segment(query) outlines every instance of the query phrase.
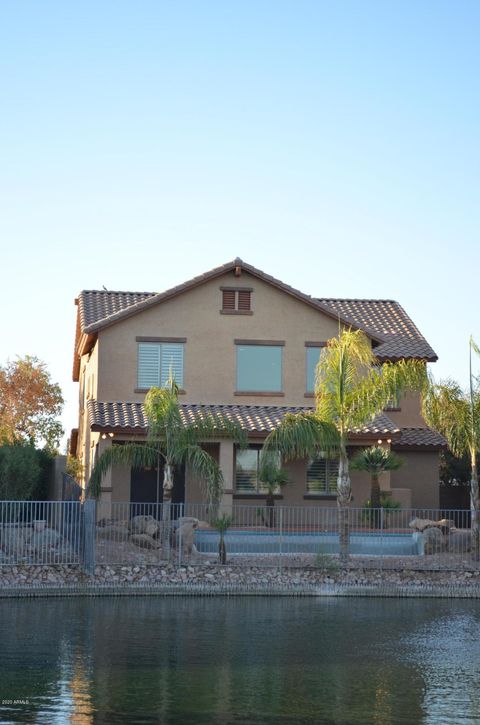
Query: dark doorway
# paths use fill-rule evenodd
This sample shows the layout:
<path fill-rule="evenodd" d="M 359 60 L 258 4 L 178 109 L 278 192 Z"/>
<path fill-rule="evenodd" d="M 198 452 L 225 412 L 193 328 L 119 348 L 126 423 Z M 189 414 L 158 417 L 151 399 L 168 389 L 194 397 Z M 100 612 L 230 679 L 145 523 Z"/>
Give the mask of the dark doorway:
<path fill-rule="evenodd" d="M 130 498 L 131 504 L 131 516 L 140 515 L 151 515 L 158 519 L 158 509 L 163 501 L 163 462 L 161 462 L 159 468 L 155 467 L 137 469 L 131 468 L 131 475 Z M 177 511 L 183 507 L 177 505 L 184 504 L 185 494 L 185 467 L 176 467 L 174 474 L 174 486 L 172 492 L 172 504 L 177 504 L 176 506 L 172 507 L 172 517 L 176 518 Z"/>

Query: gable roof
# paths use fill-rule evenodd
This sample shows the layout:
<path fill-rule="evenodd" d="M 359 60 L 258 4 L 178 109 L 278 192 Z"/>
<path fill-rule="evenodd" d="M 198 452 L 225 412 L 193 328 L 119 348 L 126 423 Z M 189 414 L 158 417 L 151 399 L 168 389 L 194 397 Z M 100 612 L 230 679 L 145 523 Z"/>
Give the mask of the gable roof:
<path fill-rule="evenodd" d="M 400 305 L 392 300 L 358 300 L 313 298 L 237 258 L 161 293 L 96 290 L 83 290 L 76 301 L 78 309 L 73 378 L 77 381 L 79 370 L 79 355 L 91 348 L 98 332 L 103 329 L 153 306 L 168 300 L 229 272 L 246 272 L 351 328 L 363 330 L 372 340 L 379 360 L 392 360 L 407 357 L 435 361 L 437 356 Z"/>

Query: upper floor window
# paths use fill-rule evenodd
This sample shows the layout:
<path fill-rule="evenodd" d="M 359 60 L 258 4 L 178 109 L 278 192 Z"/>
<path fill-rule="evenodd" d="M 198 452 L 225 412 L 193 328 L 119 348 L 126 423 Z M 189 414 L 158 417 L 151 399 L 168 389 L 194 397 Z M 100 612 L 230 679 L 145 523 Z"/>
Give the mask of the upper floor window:
<path fill-rule="evenodd" d="M 139 389 L 148 389 L 152 387 L 164 387 L 172 375 L 178 386 L 182 389 L 184 378 L 184 342 L 164 341 L 141 341 L 137 339 L 138 345 L 138 365 L 137 384 Z"/>
<path fill-rule="evenodd" d="M 282 393 L 282 352 L 284 343 L 276 341 L 267 342 L 259 341 L 244 341 L 236 340 L 237 371 L 236 388 L 237 392 L 266 393 Z"/>
<path fill-rule="evenodd" d="M 252 288 L 239 288 L 221 287 L 222 297 L 222 307 L 221 312 L 227 314 L 252 314 L 251 299 Z"/>
<path fill-rule="evenodd" d="M 317 457 L 309 462 L 307 468 L 307 478 L 306 487 L 307 493 L 321 495 L 335 495 L 337 490 L 337 482 L 339 467 L 339 461 L 336 459 L 330 459 L 326 457 L 324 453 L 319 453 Z"/>
<path fill-rule="evenodd" d="M 325 348 L 325 343 L 306 343 L 306 393 L 314 393 L 315 389 L 315 381 L 316 369 L 322 353 Z"/>

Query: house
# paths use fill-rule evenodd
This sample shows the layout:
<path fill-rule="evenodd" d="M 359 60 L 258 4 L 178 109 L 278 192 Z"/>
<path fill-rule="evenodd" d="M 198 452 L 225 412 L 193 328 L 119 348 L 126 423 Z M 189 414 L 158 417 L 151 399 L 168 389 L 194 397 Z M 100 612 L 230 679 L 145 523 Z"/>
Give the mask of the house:
<path fill-rule="evenodd" d="M 314 370 L 326 341 L 338 334 L 339 325 L 365 331 L 380 362 L 413 359 L 436 362 L 436 354 L 400 305 L 393 300 L 327 299 L 310 297 L 237 258 L 226 264 L 161 293 L 97 291 L 82 291 L 78 299 L 73 379 L 79 382 L 79 423 L 71 438 L 71 450 L 84 464 L 86 480 L 98 455 L 111 445 L 144 439 L 147 431 L 142 402 L 149 387 L 163 385 L 172 369 L 179 385 L 182 414 L 188 421 L 205 411 L 220 412 L 241 424 L 249 435 L 249 450 L 237 450 L 230 439 L 205 444 L 219 463 L 225 480 L 224 503 L 253 503 L 264 496 L 257 475 L 259 450 L 266 435 L 278 425 L 285 413 L 313 408 Z M 438 508 L 438 481 L 439 453 L 445 441 L 422 420 L 418 395 L 408 395 L 361 429 L 350 433 L 351 448 L 381 443 L 401 453 L 406 463 L 399 470 L 383 475 L 381 485 L 406 507 Z M 295 461 L 287 464 L 292 482 L 281 491 L 284 505 L 334 505 L 337 462 L 320 457 L 313 461 Z M 131 470 L 115 467 L 104 477 L 101 496 L 103 501 L 155 502 L 162 493 L 157 470 Z M 202 493 L 193 475 L 177 472 L 172 501 L 194 503 L 202 501 Z M 355 472 L 351 474 L 354 505 L 361 506 L 369 496 L 369 475 Z"/>

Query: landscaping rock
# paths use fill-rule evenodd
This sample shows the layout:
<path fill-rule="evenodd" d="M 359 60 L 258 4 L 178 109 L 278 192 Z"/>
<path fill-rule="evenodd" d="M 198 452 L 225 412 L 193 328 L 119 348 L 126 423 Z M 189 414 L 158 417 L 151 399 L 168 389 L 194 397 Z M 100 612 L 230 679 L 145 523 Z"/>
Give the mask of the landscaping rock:
<path fill-rule="evenodd" d="M 160 531 L 160 527 L 158 522 L 152 515 L 146 515 L 142 516 L 137 516 L 132 518 L 130 525 L 131 532 L 135 534 L 146 534 L 149 536 L 153 537 L 158 535 Z"/>
<path fill-rule="evenodd" d="M 188 556 L 198 553 L 194 544 L 195 530 L 197 527 L 198 519 L 192 519 L 181 524 L 178 528 L 176 534 L 177 547 L 181 546 L 183 555 Z"/>
<path fill-rule="evenodd" d="M 128 540 L 130 533 L 129 529 L 127 525 L 119 522 L 117 523 L 113 522 L 103 526 L 97 525 L 96 530 L 98 537 L 110 540 L 119 541 L 124 541 Z"/>
<path fill-rule="evenodd" d="M 439 528 L 427 528 L 423 530 L 424 552 L 425 556 L 438 553 L 444 551 L 447 543 L 445 538 Z"/>
<path fill-rule="evenodd" d="M 145 533 L 146 534 L 133 534 L 130 538 L 130 542 L 141 548 L 152 549 L 158 549 L 162 546 L 160 541 Z"/>

